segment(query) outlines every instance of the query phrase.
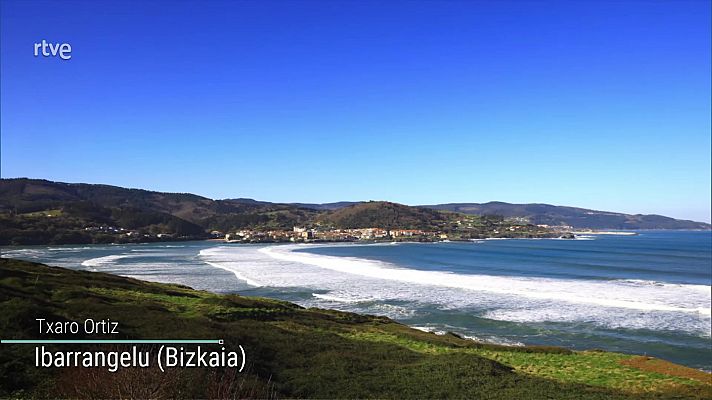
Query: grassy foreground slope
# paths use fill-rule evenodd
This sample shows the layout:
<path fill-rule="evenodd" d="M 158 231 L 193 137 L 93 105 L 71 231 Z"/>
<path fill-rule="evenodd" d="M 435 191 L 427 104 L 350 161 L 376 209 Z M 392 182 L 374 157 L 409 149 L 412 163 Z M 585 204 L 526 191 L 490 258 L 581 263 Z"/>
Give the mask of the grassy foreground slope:
<path fill-rule="evenodd" d="M 248 369 L 240 375 L 228 370 L 196 369 L 170 370 L 164 374 L 154 369 L 124 369 L 114 373 L 99 369 L 39 369 L 34 367 L 34 345 L 0 345 L 0 397 L 101 398 L 410 398 L 565 399 L 656 398 L 710 398 L 710 374 L 657 360 L 604 352 L 573 352 L 558 348 L 532 347 L 519 348 L 480 344 L 451 335 L 438 336 L 409 328 L 385 318 L 318 309 L 305 309 L 287 302 L 233 295 L 218 295 L 181 286 L 146 282 L 105 274 L 69 270 L 16 260 L 0 259 L 0 338 L 38 338 L 35 318 L 41 317 L 50 320 L 74 320 L 110 318 L 120 322 L 120 335 L 111 338 L 134 339 L 187 339 L 224 338 L 227 347 L 245 346 Z"/>

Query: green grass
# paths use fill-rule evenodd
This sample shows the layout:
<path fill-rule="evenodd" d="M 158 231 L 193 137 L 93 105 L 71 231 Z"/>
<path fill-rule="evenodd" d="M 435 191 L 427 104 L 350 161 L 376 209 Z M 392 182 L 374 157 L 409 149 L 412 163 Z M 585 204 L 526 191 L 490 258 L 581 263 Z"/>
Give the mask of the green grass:
<path fill-rule="evenodd" d="M 0 336 L 4 339 L 39 339 L 34 318 L 41 316 L 50 320 L 75 320 L 109 318 L 120 323 L 120 334 L 112 339 L 190 339 L 223 338 L 227 347 L 245 346 L 248 370 L 239 375 L 223 370 L 186 369 L 164 374 L 149 370 L 139 371 L 123 370 L 113 375 L 100 370 L 34 369 L 32 346 L 4 345 L 0 354 L 0 397 L 30 397 L 39 398 L 78 397 L 117 398 L 128 387 L 146 388 L 147 392 L 134 393 L 135 397 L 172 398 L 274 398 L 466 398 L 515 399 L 710 398 L 710 381 L 684 377 L 689 368 L 665 364 L 671 375 L 622 364 L 633 356 L 603 352 L 576 352 L 554 347 L 509 347 L 477 343 L 451 335 L 440 336 L 415 330 L 383 317 L 367 316 L 330 310 L 308 309 L 283 301 L 234 295 L 218 295 L 181 286 L 152 283 L 105 274 L 75 271 L 12 260 L 2 259 L 0 265 Z M 70 338 L 108 338 L 76 335 Z"/>
<path fill-rule="evenodd" d="M 478 355 L 512 367 L 517 371 L 531 375 L 549 378 L 562 382 L 570 382 L 617 389 L 631 393 L 664 392 L 674 388 L 702 388 L 710 386 L 698 380 L 667 375 L 626 366 L 620 362 L 630 359 L 631 356 L 617 353 L 598 351 L 563 351 L 558 353 L 549 350 L 540 352 L 534 351 L 537 347 L 527 347 L 523 348 L 503 346 L 472 345 L 468 347 L 450 347 L 394 335 L 366 332 L 356 332 L 345 335 L 353 339 L 374 342 L 387 342 L 401 345 L 412 350 L 428 354 L 463 353 Z"/>

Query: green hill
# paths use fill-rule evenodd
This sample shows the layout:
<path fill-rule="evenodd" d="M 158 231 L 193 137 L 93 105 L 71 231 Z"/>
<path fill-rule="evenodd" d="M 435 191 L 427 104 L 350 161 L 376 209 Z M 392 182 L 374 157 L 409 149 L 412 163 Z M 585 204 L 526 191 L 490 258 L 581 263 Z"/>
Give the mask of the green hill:
<path fill-rule="evenodd" d="M 305 309 L 287 302 L 233 295 L 218 295 L 181 286 L 145 282 L 106 274 L 71 270 L 0 258 L 0 338 L 5 339 L 38 338 L 35 318 L 63 321 L 106 318 L 120 322 L 120 339 L 190 339 L 223 338 L 227 347 L 244 346 L 247 360 L 245 373 L 237 374 L 230 370 L 195 368 L 171 370 L 163 374 L 155 368 L 139 369 L 126 368 L 113 373 L 99 368 L 38 369 L 34 367 L 34 346 L 1 344 L 0 356 L 0 397 L 5 398 L 433 398 L 540 399 L 591 399 L 710 398 L 710 374 L 650 358 L 595 351 L 579 352 L 547 347 L 509 347 L 481 344 L 449 334 L 441 336 L 414 330 L 385 318 L 317 309 Z"/>
<path fill-rule="evenodd" d="M 327 212 L 319 216 L 319 221 L 341 229 L 379 227 L 387 229 L 397 228 L 404 229 L 436 229 L 442 227 L 447 221 L 447 215 L 430 209 L 412 207 L 395 203 L 380 201 L 372 201 L 352 205 Z"/>
<path fill-rule="evenodd" d="M 54 182 L 36 179 L 0 179 L 0 234 L 0 245 L 62 244 L 142 242 L 156 240 L 207 239 L 212 231 L 227 233 L 242 229 L 265 230 L 290 230 L 295 226 L 348 228 L 422 229 L 427 230 L 458 231 L 456 236 L 464 238 L 492 237 L 502 216 L 512 218 L 513 224 L 530 225 L 526 233 L 539 237 L 546 232 L 535 232 L 535 225 L 567 225 L 577 228 L 610 229 L 711 229 L 709 224 L 680 220 L 654 215 L 631 215 L 541 204 L 513 204 L 494 202 L 484 204 L 466 203 L 414 207 L 385 201 L 328 203 L 324 204 L 280 204 L 241 198 L 237 199 L 215 200 L 187 193 L 167 193 L 105 185 Z"/>
<path fill-rule="evenodd" d="M 0 223 L 5 227 L 0 234 L 0 245 L 25 244 L 102 243 L 134 241 L 146 241 L 158 234 L 164 234 L 176 239 L 206 239 L 210 230 L 227 231 L 250 227 L 285 229 L 311 221 L 316 211 L 295 206 L 254 201 L 248 199 L 214 200 L 192 194 L 176 193 L 165 193 L 103 185 L 62 183 L 43 180 L 21 179 L 0 179 Z M 140 236 L 128 237 L 124 235 L 133 230 L 138 231 Z"/>

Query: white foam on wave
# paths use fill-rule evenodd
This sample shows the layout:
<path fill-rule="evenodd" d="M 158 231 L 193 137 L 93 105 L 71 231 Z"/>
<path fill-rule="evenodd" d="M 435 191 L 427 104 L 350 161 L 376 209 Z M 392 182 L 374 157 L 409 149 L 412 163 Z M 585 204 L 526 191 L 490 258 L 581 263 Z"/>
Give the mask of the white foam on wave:
<path fill-rule="evenodd" d="M 646 285 L 651 286 L 655 286 L 665 288 L 682 288 L 688 290 L 695 290 L 704 293 L 709 293 L 711 287 L 706 285 L 694 284 L 688 284 L 672 283 L 656 281 L 647 280 L 631 279 L 620 279 L 615 281 L 633 286 L 644 286 Z"/>
<path fill-rule="evenodd" d="M 410 326 L 413 328 L 419 330 L 423 332 L 430 333 L 441 336 L 447 334 L 447 331 L 437 328 L 439 327 L 429 326 L 421 326 L 415 325 L 417 326 Z"/>
<path fill-rule="evenodd" d="M 339 296 L 331 294 L 326 294 L 312 293 L 312 296 L 316 298 L 328 301 L 343 303 L 357 303 L 361 302 L 372 301 L 372 299 L 368 298 L 363 298 L 350 296 L 348 297 Z M 329 292 L 332 293 L 334 292 Z"/>
<path fill-rule="evenodd" d="M 557 322 L 561 323 L 578 322 L 605 321 L 604 327 L 611 329 L 625 328 L 630 329 L 641 329 L 655 331 L 685 331 L 705 337 L 710 337 L 709 324 L 710 319 L 703 316 L 686 313 L 664 312 L 630 311 L 616 315 L 610 309 L 593 307 L 583 310 L 581 308 L 564 304 L 559 304 L 555 307 L 539 307 L 526 305 L 521 308 L 504 308 L 487 311 L 483 316 L 489 319 L 504 321 L 527 323 L 544 323 Z"/>
<path fill-rule="evenodd" d="M 260 287 L 264 285 L 255 280 L 249 278 L 244 275 L 239 271 L 229 267 L 225 266 L 222 264 L 206 261 L 206 264 L 211 265 L 211 266 L 232 272 L 238 279 L 244 281 L 249 285 L 256 287 Z"/>
<path fill-rule="evenodd" d="M 32 249 L 24 248 L 22 249 L 16 249 L 8 250 L 4 249 L 0 250 L 0 254 L 5 258 L 26 258 L 28 257 L 33 258 L 41 256 L 45 253 L 43 250 L 37 249 Z"/>
<path fill-rule="evenodd" d="M 575 240 L 596 240 L 596 237 L 591 235 L 575 235 Z"/>
<path fill-rule="evenodd" d="M 83 261 L 80 265 L 87 267 L 98 267 L 115 264 L 117 260 L 128 258 L 137 257 L 137 255 L 127 254 L 119 254 L 117 255 L 111 255 L 94 258 Z"/>
<path fill-rule="evenodd" d="M 434 328 L 429 326 L 422 326 L 414 325 L 410 327 L 424 332 L 430 333 L 433 332 Z"/>
<path fill-rule="evenodd" d="M 272 287 L 303 287 L 312 289 L 320 296 L 314 296 L 315 305 L 363 312 L 388 313 L 384 310 L 378 310 L 373 304 L 397 301 L 405 305 L 404 315 L 418 307 L 416 303 L 431 304 L 441 309 L 468 310 L 492 319 L 520 322 L 553 321 L 577 321 L 590 322 L 606 327 L 646 328 L 684 331 L 710 337 L 710 287 L 703 285 L 688 285 L 629 280 L 607 281 L 475 275 L 411 269 L 380 261 L 346 257 L 336 257 L 293 251 L 305 247 L 300 245 L 279 245 L 275 246 L 221 246 L 203 250 L 199 254 L 203 261 L 232 272 L 240 279 Z M 371 299 L 369 305 L 354 300 Z"/>
<path fill-rule="evenodd" d="M 298 252 L 293 252 L 290 246 L 263 247 L 259 251 L 281 260 L 308 264 L 331 270 L 375 278 L 418 284 L 441 286 L 510 295 L 522 296 L 537 299 L 641 310 L 673 311 L 699 313 L 710 315 L 709 298 L 691 307 L 687 306 L 689 299 L 687 295 L 684 302 L 678 298 L 682 291 L 687 291 L 686 286 L 701 286 L 699 285 L 674 285 L 681 290 L 662 291 L 645 284 L 636 286 L 622 285 L 608 281 L 594 281 L 539 278 L 524 278 L 483 275 L 454 274 L 449 272 L 416 270 L 398 267 L 390 263 L 347 257 L 337 257 Z M 698 288 L 692 288 L 693 292 L 698 292 Z"/>
<path fill-rule="evenodd" d="M 413 325 L 412 328 L 425 332 L 437 335 L 444 335 L 450 332 L 455 334 L 465 339 L 471 340 L 480 343 L 487 343 L 501 345 L 516 346 L 520 347 L 525 345 L 518 341 L 496 336 L 478 336 L 470 334 L 464 334 L 463 331 L 467 331 L 467 328 L 455 327 L 449 325 L 435 324 L 427 324 L 425 325 Z"/>
<path fill-rule="evenodd" d="M 477 342 L 482 343 L 489 343 L 499 345 L 522 347 L 526 345 L 521 342 L 514 340 L 491 336 L 486 337 L 471 335 L 461 335 L 463 338 Z"/>
<path fill-rule="evenodd" d="M 60 251 L 75 252 L 92 249 L 90 248 L 92 247 L 85 246 L 83 247 L 48 247 L 47 250 L 50 251 Z"/>
<path fill-rule="evenodd" d="M 392 319 L 407 318 L 413 317 L 417 314 L 417 310 L 403 306 L 396 305 L 384 303 L 376 303 L 368 307 L 368 312 L 373 314 L 384 315 Z"/>

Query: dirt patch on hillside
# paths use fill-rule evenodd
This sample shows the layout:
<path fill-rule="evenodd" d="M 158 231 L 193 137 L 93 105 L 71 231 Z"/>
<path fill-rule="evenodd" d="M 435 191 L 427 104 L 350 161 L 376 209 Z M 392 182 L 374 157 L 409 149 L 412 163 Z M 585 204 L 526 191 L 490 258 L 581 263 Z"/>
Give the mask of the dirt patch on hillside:
<path fill-rule="evenodd" d="M 652 357 L 636 356 L 625 360 L 620 361 L 621 364 L 646 371 L 655 372 L 671 376 L 691 379 L 708 384 L 712 384 L 712 374 L 692 368 L 690 368 Z"/>

